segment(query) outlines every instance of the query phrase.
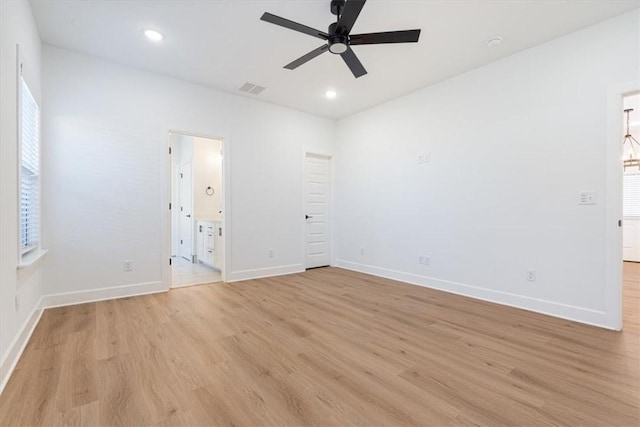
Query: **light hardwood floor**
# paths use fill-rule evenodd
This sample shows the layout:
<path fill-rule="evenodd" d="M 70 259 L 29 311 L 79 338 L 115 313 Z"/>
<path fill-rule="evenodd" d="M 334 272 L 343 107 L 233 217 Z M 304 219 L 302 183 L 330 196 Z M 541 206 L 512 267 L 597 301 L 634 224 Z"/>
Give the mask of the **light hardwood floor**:
<path fill-rule="evenodd" d="M 0 425 L 171 425 L 300 426 L 506 425 L 535 426 L 550 425 L 639 426 L 640 349 L 638 322 L 640 265 L 625 264 L 626 330 L 620 333 L 334 268 L 316 269 L 300 274 L 235 283 L 182 288 L 167 293 L 46 310 L 0 401 Z"/>

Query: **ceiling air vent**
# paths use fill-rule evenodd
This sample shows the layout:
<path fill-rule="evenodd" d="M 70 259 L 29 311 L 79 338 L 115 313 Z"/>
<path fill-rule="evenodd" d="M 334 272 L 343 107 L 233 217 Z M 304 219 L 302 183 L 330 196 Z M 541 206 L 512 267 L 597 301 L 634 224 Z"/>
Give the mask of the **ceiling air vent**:
<path fill-rule="evenodd" d="M 250 93 L 255 95 L 259 94 L 267 88 L 250 83 L 246 82 L 248 83 L 243 84 L 239 89 L 240 91 Z"/>

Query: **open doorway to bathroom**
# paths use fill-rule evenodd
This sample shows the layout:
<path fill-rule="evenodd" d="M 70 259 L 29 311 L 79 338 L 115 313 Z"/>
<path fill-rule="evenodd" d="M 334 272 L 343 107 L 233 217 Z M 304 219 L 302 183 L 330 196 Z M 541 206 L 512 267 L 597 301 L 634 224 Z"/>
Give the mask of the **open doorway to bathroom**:
<path fill-rule="evenodd" d="M 223 276 L 224 254 L 224 247 L 222 227 L 223 215 L 223 140 L 194 136 L 170 132 L 171 163 L 171 287 L 180 287 L 220 282 Z"/>
<path fill-rule="evenodd" d="M 640 298 L 640 161 L 640 144 L 636 141 L 640 141 L 640 92 L 623 97 L 624 123 L 624 132 L 623 157 L 624 161 L 623 184 L 623 316 L 624 327 L 627 330 L 640 331 L 640 313 L 638 305 Z"/>

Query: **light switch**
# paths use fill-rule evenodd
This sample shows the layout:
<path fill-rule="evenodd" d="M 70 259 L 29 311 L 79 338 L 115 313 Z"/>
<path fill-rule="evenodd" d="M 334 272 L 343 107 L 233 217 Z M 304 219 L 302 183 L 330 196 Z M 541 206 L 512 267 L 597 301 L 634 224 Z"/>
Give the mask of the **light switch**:
<path fill-rule="evenodd" d="M 579 199 L 578 204 L 581 205 L 596 205 L 597 203 L 596 193 L 594 192 L 580 192 L 579 195 Z"/>

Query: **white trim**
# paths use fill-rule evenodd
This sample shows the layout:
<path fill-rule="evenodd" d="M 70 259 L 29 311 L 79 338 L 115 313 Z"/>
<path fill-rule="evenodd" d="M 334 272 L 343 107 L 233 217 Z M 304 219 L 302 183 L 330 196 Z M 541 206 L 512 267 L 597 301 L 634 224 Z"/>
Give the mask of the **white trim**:
<path fill-rule="evenodd" d="M 44 310 L 41 307 L 42 298 L 40 300 L 30 315 L 26 320 L 20 331 L 14 338 L 0 361 L 0 394 L 2 393 L 12 374 L 19 360 L 35 329 L 39 322 Z"/>
<path fill-rule="evenodd" d="M 484 288 L 466 284 L 449 281 L 363 264 L 342 260 L 337 260 L 337 266 L 345 269 L 403 282 L 409 284 L 416 285 L 477 299 L 539 313 L 608 329 L 616 329 L 607 322 L 606 312 L 556 302 L 499 291 Z"/>
<path fill-rule="evenodd" d="M 232 272 L 228 275 L 226 282 L 234 282 L 254 279 L 270 277 L 304 272 L 305 268 L 303 264 L 292 264 L 294 265 L 289 265 L 256 269 L 245 270 Z"/>
<path fill-rule="evenodd" d="M 150 282 L 87 290 L 47 295 L 41 297 L 41 308 L 49 308 L 80 304 L 136 296 L 165 292 L 170 290 L 163 281 L 157 281 L 155 282 Z"/>
<path fill-rule="evenodd" d="M 17 266 L 18 269 L 22 269 L 30 267 L 38 262 L 48 253 L 48 249 L 41 249 L 37 248 L 32 251 L 22 256 L 22 259 Z"/>
<path fill-rule="evenodd" d="M 232 218 L 231 209 L 232 205 L 231 200 L 232 192 L 231 187 L 232 183 L 231 176 L 231 138 L 228 136 L 219 138 L 222 142 L 222 187 L 223 191 L 222 208 L 222 220 L 221 224 L 222 232 L 222 242 L 224 249 L 222 256 L 221 279 L 224 283 L 227 279 L 227 272 L 231 272 L 231 237 L 230 232 L 232 224 Z"/>
<path fill-rule="evenodd" d="M 25 66 L 20 49 L 20 45 L 16 43 L 16 97 L 17 157 L 18 161 L 16 174 L 17 180 L 16 192 L 18 212 L 17 221 L 18 257 L 19 263 L 17 267 L 27 266 L 33 263 L 28 261 L 24 262 L 21 260 L 25 259 L 30 260 L 29 254 L 33 251 L 41 252 L 42 230 L 42 166 L 41 157 L 42 149 L 41 145 L 42 141 L 42 123 L 41 102 L 31 90 L 30 86 L 31 80 L 25 75 L 24 70 Z M 21 197 L 22 191 L 22 169 L 23 157 L 22 112 L 23 86 L 22 81 L 36 104 L 38 113 L 37 134 L 38 156 L 38 236 L 37 246 L 27 249 L 22 247 Z M 34 260 L 35 263 L 41 255 Z"/>
<path fill-rule="evenodd" d="M 622 267 L 622 229 L 617 222 L 622 219 L 622 178 L 623 174 L 622 161 L 623 116 L 622 112 L 624 96 L 640 90 L 640 81 L 634 81 L 608 88 L 607 97 L 607 117 L 605 157 L 606 176 L 605 199 L 605 279 L 604 300 L 605 314 L 604 327 L 616 330 L 622 330 L 622 288 L 623 284 Z"/>
<path fill-rule="evenodd" d="M 22 63 L 20 49 L 20 45 L 16 43 L 16 130 L 17 144 L 16 197 L 18 213 L 16 222 L 17 252 L 17 259 L 22 260 L 21 237 L 21 229 L 22 231 L 20 210 L 21 208 L 21 194 L 22 172 L 21 164 L 22 160 L 22 88 L 21 81 L 22 75 Z"/>
<path fill-rule="evenodd" d="M 161 191 L 161 225 L 160 229 L 162 246 L 161 255 L 162 253 L 161 266 L 161 280 L 166 288 L 170 288 L 172 284 L 171 274 L 172 244 L 173 218 L 172 218 L 174 206 L 171 204 L 171 211 L 168 204 L 173 203 L 173 197 L 172 154 L 173 148 L 171 142 L 171 131 L 167 132 L 167 145 L 160 144 L 160 149 L 164 151 L 160 158 L 167 162 L 161 169 L 160 187 Z"/>

